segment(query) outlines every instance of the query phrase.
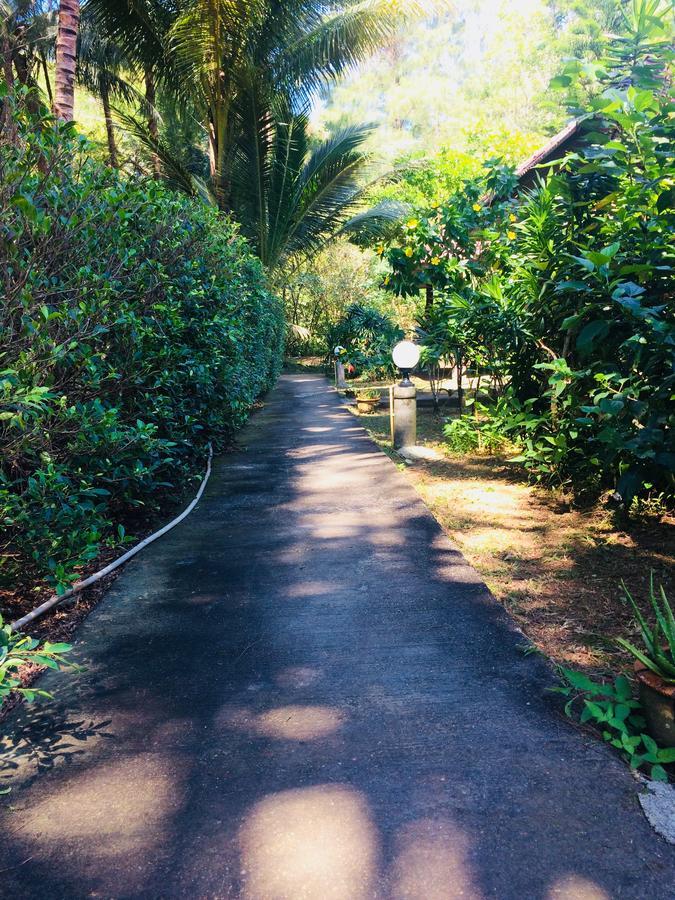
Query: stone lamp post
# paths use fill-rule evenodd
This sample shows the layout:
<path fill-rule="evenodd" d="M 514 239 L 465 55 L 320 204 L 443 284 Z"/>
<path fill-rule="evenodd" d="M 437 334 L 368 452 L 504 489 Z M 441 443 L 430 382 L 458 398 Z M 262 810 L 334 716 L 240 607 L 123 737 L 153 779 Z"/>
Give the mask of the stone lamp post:
<path fill-rule="evenodd" d="M 393 348 L 392 355 L 394 363 L 401 372 L 402 380 L 392 388 L 392 432 L 394 449 L 405 447 L 413 447 L 416 443 L 416 390 L 409 376 L 419 361 L 420 355 L 419 347 L 413 341 L 402 340 Z"/>
<path fill-rule="evenodd" d="M 338 345 L 334 349 L 335 373 L 335 385 L 337 390 L 346 388 L 346 381 L 344 365 L 341 356 L 345 351 L 344 347 Z"/>

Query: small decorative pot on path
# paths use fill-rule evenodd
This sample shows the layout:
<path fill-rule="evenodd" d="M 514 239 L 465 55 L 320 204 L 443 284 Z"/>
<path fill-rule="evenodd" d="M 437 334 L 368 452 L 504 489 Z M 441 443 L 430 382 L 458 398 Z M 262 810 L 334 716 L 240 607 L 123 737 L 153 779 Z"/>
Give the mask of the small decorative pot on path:
<path fill-rule="evenodd" d="M 363 398 L 357 396 L 357 408 L 360 413 L 372 413 L 375 409 L 379 407 L 381 401 L 381 397 L 373 398 Z"/>
<path fill-rule="evenodd" d="M 675 747 L 675 684 L 670 684 L 666 682 L 641 663 L 637 661 L 634 666 L 639 686 L 639 698 L 644 710 L 649 733 L 661 747 Z"/>

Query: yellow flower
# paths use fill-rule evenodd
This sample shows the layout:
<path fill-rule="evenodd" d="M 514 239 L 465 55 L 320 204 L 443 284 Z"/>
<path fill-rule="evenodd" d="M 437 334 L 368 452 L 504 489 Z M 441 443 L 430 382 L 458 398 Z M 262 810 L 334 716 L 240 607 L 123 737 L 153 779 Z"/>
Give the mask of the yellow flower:
<path fill-rule="evenodd" d="M 435 266 L 439 264 L 440 262 L 440 258 L 436 256 L 433 256 L 431 260 L 431 264 Z"/>
<path fill-rule="evenodd" d="M 411 218 L 406 224 L 406 228 L 412 229 L 416 228 L 419 223 L 419 220 L 415 218 Z"/>
<path fill-rule="evenodd" d="M 376 248 L 376 252 L 379 257 L 383 256 L 384 250 L 384 246 L 380 243 Z"/>
<path fill-rule="evenodd" d="M 480 212 L 482 207 L 481 206 L 479 203 L 474 203 L 472 209 L 476 212 Z"/>
<path fill-rule="evenodd" d="M 433 209 L 437 209 L 440 205 L 441 204 L 437 201 L 435 201 L 431 203 L 431 208 Z"/>
<path fill-rule="evenodd" d="M 507 233 L 507 236 L 509 240 L 514 240 L 516 237 L 516 233 L 513 231 L 509 230 Z"/>
<path fill-rule="evenodd" d="M 384 279 L 384 285 L 388 285 L 390 281 L 390 276 L 388 275 L 386 275 Z"/>
<path fill-rule="evenodd" d="M 515 223 L 517 220 L 517 218 L 515 214 L 511 213 L 509 217 L 510 222 Z"/>
<path fill-rule="evenodd" d="M 405 248 L 404 252 L 406 257 L 410 258 L 413 254 L 413 248 L 409 246 Z"/>

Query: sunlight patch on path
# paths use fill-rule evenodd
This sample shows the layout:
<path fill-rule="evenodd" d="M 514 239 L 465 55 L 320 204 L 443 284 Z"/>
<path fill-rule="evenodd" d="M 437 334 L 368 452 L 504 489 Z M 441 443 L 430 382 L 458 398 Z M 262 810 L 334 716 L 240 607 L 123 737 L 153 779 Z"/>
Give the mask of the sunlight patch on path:
<path fill-rule="evenodd" d="M 476 886 L 469 859 L 469 845 L 466 837 L 458 827 L 448 820 L 423 819 L 411 823 L 405 827 L 397 838 L 398 853 L 393 869 L 391 900 L 395 900 L 477 900 L 482 900 L 483 894 Z"/>
<path fill-rule="evenodd" d="M 239 840 L 245 885 L 242 895 L 246 900 L 366 900 L 372 896 L 379 851 L 377 837 L 365 800 L 359 792 L 345 785 L 319 785 L 311 787 L 284 791 L 265 798 L 254 806 L 240 832 Z"/>

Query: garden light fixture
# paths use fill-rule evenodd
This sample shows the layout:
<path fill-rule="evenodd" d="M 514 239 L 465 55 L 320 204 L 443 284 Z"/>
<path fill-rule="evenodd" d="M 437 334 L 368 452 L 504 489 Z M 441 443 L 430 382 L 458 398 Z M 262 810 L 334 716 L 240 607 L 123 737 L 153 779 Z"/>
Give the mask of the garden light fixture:
<path fill-rule="evenodd" d="M 341 345 L 337 345 L 334 349 L 335 384 L 337 390 L 346 388 L 345 369 L 344 371 L 343 355 L 347 351 Z"/>
<path fill-rule="evenodd" d="M 392 358 L 395 364 L 402 374 L 402 378 L 401 385 L 408 387 L 412 385 L 409 375 L 410 371 L 416 366 L 420 358 L 420 350 L 418 345 L 408 340 L 404 340 L 397 343 L 392 351 Z"/>
<path fill-rule="evenodd" d="M 418 364 L 420 357 L 420 348 L 413 342 L 406 339 L 396 344 L 392 351 L 393 362 L 402 373 L 402 379 L 399 384 L 393 385 L 390 389 L 390 406 L 392 441 L 395 449 L 414 446 L 416 442 L 416 390 L 409 376 L 410 372 Z"/>

